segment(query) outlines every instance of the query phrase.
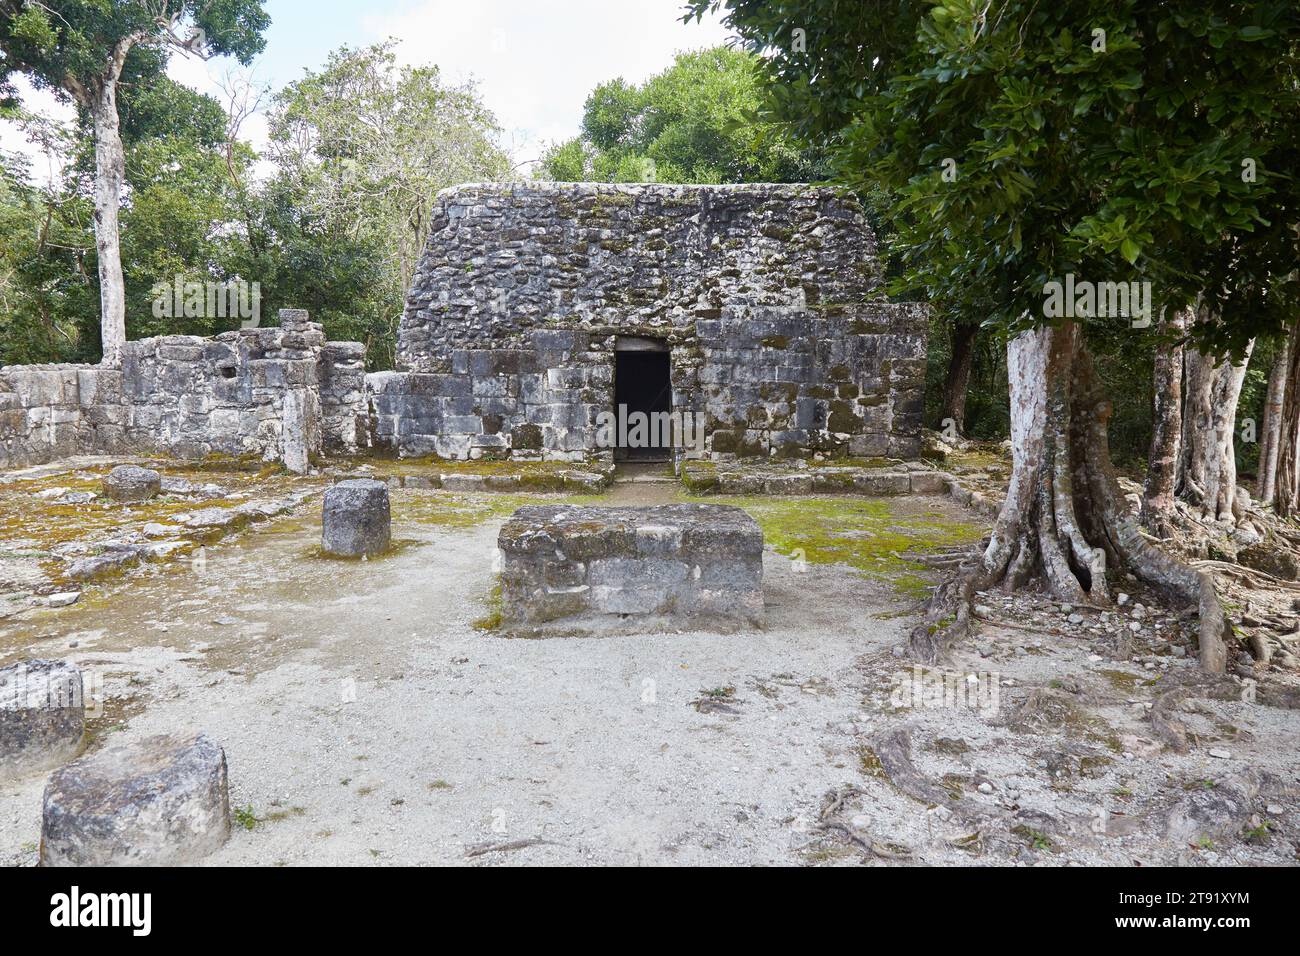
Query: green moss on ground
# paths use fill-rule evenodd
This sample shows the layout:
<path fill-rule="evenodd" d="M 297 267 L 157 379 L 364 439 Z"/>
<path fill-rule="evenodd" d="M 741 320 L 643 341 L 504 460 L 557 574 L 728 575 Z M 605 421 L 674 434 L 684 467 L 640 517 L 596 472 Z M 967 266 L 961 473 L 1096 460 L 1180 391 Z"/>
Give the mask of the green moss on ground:
<path fill-rule="evenodd" d="M 710 461 L 688 461 L 683 463 L 680 475 L 680 480 L 687 491 L 693 494 L 705 494 L 716 488 L 718 481 L 717 469 L 716 464 Z"/>
<path fill-rule="evenodd" d="M 491 590 L 485 602 L 487 609 L 485 614 L 472 622 L 471 626 L 475 629 L 481 631 L 494 631 L 500 629 L 504 619 L 504 608 L 501 583 L 497 582 Z"/>
<path fill-rule="evenodd" d="M 993 466 L 1005 466 L 1009 468 L 1011 463 L 1010 455 L 1002 451 L 1000 447 L 991 443 L 972 444 L 968 449 L 950 452 L 946 458 L 947 467 L 954 470 L 969 469 L 980 470 Z"/>
<path fill-rule="evenodd" d="M 451 530 L 468 528 L 486 521 L 506 518 L 520 507 L 544 503 L 550 505 L 592 505 L 601 503 L 601 495 L 587 495 L 534 497 L 529 495 L 490 492 L 478 493 L 459 493 L 432 491 L 415 494 L 395 492 L 394 497 L 400 495 L 400 507 L 394 505 L 393 512 L 396 520 L 434 526 Z"/>
<path fill-rule="evenodd" d="M 784 498 L 720 497 L 711 500 L 742 507 L 755 517 L 763 531 L 766 542 L 781 554 L 815 564 L 845 564 L 870 577 L 890 582 L 902 594 L 913 597 L 926 597 L 933 578 L 925 564 L 902 555 L 927 553 L 977 541 L 985 531 L 981 525 L 947 516 L 936 510 L 919 507 L 907 498 L 856 498 L 809 496 Z"/>
<path fill-rule="evenodd" d="M 1140 687 L 1154 686 L 1156 681 L 1148 677 L 1134 674 L 1125 671 L 1113 669 L 1106 669 L 1099 672 L 1116 690 L 1130 694 Z"/>
<path fill-rule="evenodd" d="M 37 498 L 37 492 L 61 487 L 73 492 L 102 492 L 102 483 L 114 464 L 106 464 L 72 471 L 58 471 L 35 478 L 16 479 L 0 483 L 0 548 L 35 541 L 43 550 L 67 542 L 106 540 L 125 532 L 137 530 L 150 522 L 176 527 L 175 516 L 207 509 L 236 507 L 252 498 L 285 496 L 291 491 L 325 485 L 321 479 L 297 477 L 275 470 L 265 473 L 244 468 L 225 469 L 216 481 L 228 492 L 226 497 L 214 499 L 163 494 L 146 502 L 118 503 L 101 498 L 78 504 L 61 503 L 56 499 Z M 166 476 L 185 479 L 198 486 L 214 481 L 215 466 L 207 460 L 203 462 L 143 461 Z"/>

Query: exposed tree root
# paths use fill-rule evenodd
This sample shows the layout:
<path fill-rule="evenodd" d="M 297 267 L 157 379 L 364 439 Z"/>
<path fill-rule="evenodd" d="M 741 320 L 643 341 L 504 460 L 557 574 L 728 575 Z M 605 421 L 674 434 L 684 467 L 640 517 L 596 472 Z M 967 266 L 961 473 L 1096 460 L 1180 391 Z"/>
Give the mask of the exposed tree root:
<path fill-rule="evenodd" d="M 1273 657 L 1274 643 L 1258 633 L 1253 633 L 1247 639 L 1252 655 L 1261 665 L 1267 666 Z"/>
<path fill-rule="evenodd" d="M 1175 752 L 1181 754 L 1187 753 L 1189 747 L 1186 726 L 1174 717 L 1173 712 L 1186 696 L 1186 689 L 1176 688 L 1157 696 L 1148 715 L 1149 720 L 1158 737 Z"/>
<path fill-rule="evenodd" d="M 1014 464 L 1005 502 L 984 551 L 935 592 L 923 623 L 911 633 L 911 654 L 930 664 L 944 658 L 953 642 L 969 633 L 974 593 L 994 587 L 1010 592 L 1036 581 L 1061 602 L 1105 606 L 1111 603 L 1107 571 L 1125 568 L 1154 587 L 1173 603 L 1195 605 L 1200 619 L 1200 664 L 1209 673 L 1224 673 L 1227 660 L 1226 635 L 1231 635 L 1210 574 L 1196 571 L 1152 545 L 1125 507 L 1108 449 L 1107 428 L 1112 409 L 1101 389 L 1077 326 L 1070 324 L 1021 334 L 1008 345 L 1008 367 L 1012 390 L 1012 441 Z"/>
<path fill-rule="evenodd" d="M 538 838 L 528 838 L 505 842 L 489 842 L 470 845 L 465 849 L 465 858 L 474 858 L 492 853 L 516 851 L 539 845 L 547 845 L 551 842 Z"/>
<path fill-rule="evenodd" d="M 852 825 L 843 815 L 843 807 L 848 799 L 855 796 L 866 796 L 866 792 L 852 785 L 827 794 L 823 801 L 817 826 L 820 830 L 834 834 L 842 840 L 867 855 L 887 860 L 900 860 L 909 858 L 912 851 L 904 846 L 882 842 Z"/>
<path fill-rule="evenodd" d="M 912 760 L 910 738 L 906 728 L 899 728 L 873 737 L 871 746 L 888 781 L 904 795 L 929 806 L 943 807 L 955 818 L 974 831 L 962 844 L 962 849 L 968 849 L 973 841 L 981 846 L 986 842 L 1003 843 L 1021 827 L 1035 831 L 1055 833 L 1061 830 L 1060 821 L 1048 814 L 1024 808 L 1009 809 L 995 805 L 976 805 L 973 801 L 956 799 L 947 790 L 932 782 L 916 768 Z"/>
<path fill-rule="evenodd" d="M 901 728 L 878 736 L 872 740 L 872 748 L 879 760 L 885 774 L 893 785 L 904 794 L 923 803 L 945 806 L 955 810 L 955 802 L 947 791 L 931 782 L 915 768 L 911 758 L 910 738 L 906 730 Z"/>
<path fill-rule="evenodd" d="M 1267 706 L 1284 709 L 1300 710 L 1300 688 L 1263 685 L 1256 690 L 1256 701 Z"/>
<path fill-rule="evenodd" d="M 926 664 L 936 664 L 947 658 L 951 646 L 965 639 L 970 633 L 978 566 L 972 561 L 962 566 L 956 574 L 938 588 L 931 598 L 922 621 L 909 635 L 909 652 L 914 659 Z"/>
<path fill-rule="evenodd" d="M 1300 582 L 1285 581 L 1262 571 L 1223 561 L 1211 560 L 1202 560 L 1189 563 L 1195 569 L 1211 569 L 1226 576 L 1246 580 L 1254 589 L 1272 588 L 1287 590 L 1300 591 Z"/>

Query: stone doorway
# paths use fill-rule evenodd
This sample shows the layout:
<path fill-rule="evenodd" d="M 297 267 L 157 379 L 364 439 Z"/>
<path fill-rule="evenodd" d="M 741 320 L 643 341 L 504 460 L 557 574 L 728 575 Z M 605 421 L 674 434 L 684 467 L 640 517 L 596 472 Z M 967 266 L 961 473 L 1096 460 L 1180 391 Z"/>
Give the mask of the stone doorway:
<path fill-rule="evenodd" d="M 672 460 L 672 430 L 669 417 L 672 406 L 670 353 L 666 341 L 628 336 L 618 338 L 615 351 L 614 390 L 615 417 L 619 424 L 615 461 L 634 462 L 659 462 Z"/>

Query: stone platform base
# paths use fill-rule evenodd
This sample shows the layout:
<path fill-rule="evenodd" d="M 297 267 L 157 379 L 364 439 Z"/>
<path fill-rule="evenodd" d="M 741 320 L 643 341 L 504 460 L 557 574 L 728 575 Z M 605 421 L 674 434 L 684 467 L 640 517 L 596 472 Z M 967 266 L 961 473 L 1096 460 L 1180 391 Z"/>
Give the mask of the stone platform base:
<path fill-rule="evenodd" d="M 507 630 L 534 633 L 629 632 L 689 626 L 729 632 L 763 627 L 762 566 L 763 536 L 755 520 L 740 508 L 700 504 L 675 504 L 653 507 L 593 507 L 531 506 L 518 509 L 500 532 L 498 543 L 502 553 L 502 623 Z"/>

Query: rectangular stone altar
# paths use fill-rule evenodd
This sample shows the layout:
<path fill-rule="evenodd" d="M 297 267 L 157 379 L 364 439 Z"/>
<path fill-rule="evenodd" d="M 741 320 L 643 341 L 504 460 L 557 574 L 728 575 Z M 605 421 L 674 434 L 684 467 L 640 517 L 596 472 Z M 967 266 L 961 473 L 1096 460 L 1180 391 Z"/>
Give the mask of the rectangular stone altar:
<path fill-rule="evenodd" d="M 527 506 L 516 511 L 500 532 L 498 542 L 502 555 L 503 625 L 512 630 L 554 633 L 587 630 L 614 632 L 688 626 L 728 632 L 762 627 L 764 619 L 762 588 L 762 532 L 752 517 L 740 508 L 705 504 L 679 504 L 648 507 Z"/>

